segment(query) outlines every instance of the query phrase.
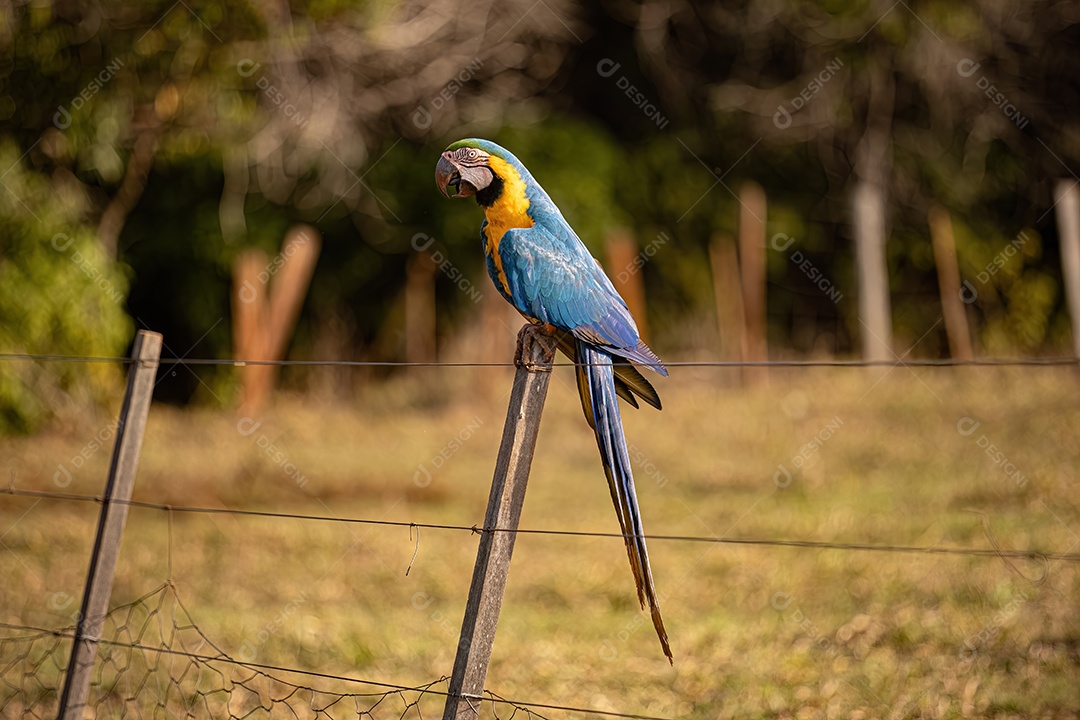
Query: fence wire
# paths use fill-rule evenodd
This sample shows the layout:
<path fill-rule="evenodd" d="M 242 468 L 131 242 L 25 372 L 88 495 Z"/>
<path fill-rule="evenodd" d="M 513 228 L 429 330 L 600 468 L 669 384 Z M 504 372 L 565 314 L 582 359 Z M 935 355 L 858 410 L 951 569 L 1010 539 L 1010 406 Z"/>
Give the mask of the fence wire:
<path fill-rule="evenodd" d="M 794 359 L 749 361 L 678 361 L 664 362 L 663 366 L 668 368 L 685 367 L 702 367 L 725 368 L 754 367 L 797 368 L 826 367 L 852 368 L 865 367 L 1045 367 L 1080 366 L 1080 358 L 1064 356 L 1053 357 L 989 358 L 958 359 L 954 358 L 897 358 L 893 360 L 825 359 L 799 360 Z M 158 363 L 162 365 L 217 366 L 245 367 L 252 366 L 365 367 L 390 367 L 511 368 L 516 366 L 510 362 L 443 362 L 439 361 L 421 362 L 342 360 L 259 360 L 220 358 L 161 357 Z M 0 361 L 8 362 L 15 361 L 74 363 L 103 363 L 130 364 L 136 361 L 129 357 L 77 356 L 44 354 L 0 353 Z M 553 362 L 554 367 L 586 366 L 585 363 Z M 644 368 L 651 365 L 638 363 Z"/>
<path fill-rule="evenodd" d="M 197 626 L 171 583 L 167 582 L 145 595 L 110 611 L 103 627 L 86 710 L 94 717 L 251 719 L 285 717 L 297 720 L 351 718 L 374 720 L 390 718 L 401 720 L 438 716 L 445 701 L 448 678 L 410 687 L 240 661 L 221 650 Z M 60 695 L 76 627 L 53 629 L 0 623 L 0 718 L 56 718 Z M 545 718 L 533 709 L 489 692 L 480 705 L 480 717 L 504 720 L 515 718 Z M 350 689 L 359 684 L 375 689 L 361 692 Z"/>
<path fill-rule="evenodd" d="M 1080 554 L 1045 552 L 1030 550 L 1006 550 L 998 547 L 993 537 L 987 534 L 993 548 L 968 548 L 941 546 L 884 545 L 767 538 L 751 538 L 657 534 L 646 534 L 639 536 L 647 540 L 796 548 L 818 550 L 834 550 L 964 556 L 1035 560 L 1044 564 L 1050 562 L 1080 562 Z M 113 500 L 112 502 L 138 508 L 156 510 L 173 513 L 244 516 L 266 518 L 384 526 L 414 529 L 428 529 L 470 532 L 476 534 L 487 532 L 577 537 L 626 538 L 624 534 L 611 532 L 521 528 L 513 529 L 472 525 L 383 520 L 235 508 L 210 508 L 157 503 L 135 500 Z M 7 495 L 79 502 L 102 503 L 102 498 L 97 496 L 22 489 L 11 486 L 0 489 L 0 495 Z"/>
<path fill-rule="evenodd" d="M 93 717 L 176 718 L 291 718 L 295 720 L 353 718 L 360 720 L 421 720 L 439 716 L 447 695 L 448 677 L 421 685 L 407 686 L 235 659 L 219 648 L 195 623 L 170 580 L 145 595 L 110 611 L 102 629 L 87 708 Z M 0 622 L 0 718 L 55 718 L 76 626 L 53 629 Z M 1080 554 L 1003 550 L 988 536 L 993 549 L 867 545 L 803 541 L 654 535 L 649 539 L 714 542 L 818 549 L 877 551 L 997 557 L 1009 564 L 1010 559 L 1079 562 Z M 127 500 L 128 505 L 169 513 L 169 565 L 172 553 L 172 517 L 174 512 L 202 513 L 467 531 L 475 533 L 500 530 L 473 526 L 358 519 L 253 510 L 188 507 Z M 486 689 L 477 717 L 486 720 L 547 719 L 540 710 L 634 720 L 664 720 L 668 718 L 508 699 Z M 0 495 L 101 503 L 101 497 L 6 487 L 0 489 Z M 617 533 L 520 529 L 515 532 L 575 536 L 622 537 Z M 358 684 L 374 690 L 361 692 L 350 689 Z"/>
<path fill-rule="evenodd" d="M 109 611 L 100 637 L 87 711 L 94 717 L 177 718 L 310 718 L 407 719 L 439 716 L 447 695 L 448 677 L 413 687 L 237 660 L 216 646 L 195 623 L 170 581 L 147 594 Z M 55 629 L 0 623 L 0 718 L 55 718 L 76 629 L 74 625 Z M 661 535 L 647 535 L 647 539 L 834 550 L 936 554 L 1050 561 L 1079 562 L 1080 554 L 1003 550 L 988 536 L 993 549 L 880 545 L 772 539 Z M 914 367 L 1076 367 L 1080 361 L 1072 357 L 1039 358 L 919 359 L 888 361 L 841 360 L 697 361 L 666 363 L 668 367 Z M 500 528 L 332 517 L 256 510 L 189 507 L 128 500 L 130 506 L 169 512 L 170 522 L 173 512 L 233 515 L 477 532 L 504 532 Z M 419 367 L 513 367 L 513 363 L 282 360 L 276 361 L 199 358 L 160 358 L 160 365 Z M 636 720 L 668 720 L 663 718 L 560 705 L 509 700 L 485 689 L 478 716 L 485 719 L 546 718 L 539 711 L 554 711 Z M 0 361 L 132 364 L 132 358 L 0 353 Z M 99 503 L 101 497 L 0 487 L 0 494 Z M 519 528 L 516 533 L 589 537 L 623 537 L 618 533 Z"/>

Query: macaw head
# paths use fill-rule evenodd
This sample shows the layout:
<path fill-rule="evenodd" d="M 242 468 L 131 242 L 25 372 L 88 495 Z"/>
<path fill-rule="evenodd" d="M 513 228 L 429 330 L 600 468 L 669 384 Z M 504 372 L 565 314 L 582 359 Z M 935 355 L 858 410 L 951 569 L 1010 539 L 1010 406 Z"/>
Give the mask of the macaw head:
<path fill-rule="evenodd" d="M 520 166 L 516 158 L 497 144 L 481 139 L 470 138 L 457 141 L 449 146 L 442 154 L 437 164 L 435 172 L 436 184 L 443 195 L 449 198 L 463 198 L 473 196 L 486 190 L 497 191 L 506 179 L 499 176 L 501 172 L 505 172 L 507 165 Z"/>

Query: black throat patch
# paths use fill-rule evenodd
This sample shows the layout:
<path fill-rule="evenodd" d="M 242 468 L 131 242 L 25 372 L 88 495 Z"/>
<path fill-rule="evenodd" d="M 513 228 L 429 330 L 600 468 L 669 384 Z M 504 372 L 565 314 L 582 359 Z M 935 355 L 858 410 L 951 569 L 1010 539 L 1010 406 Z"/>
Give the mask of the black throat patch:
<path fill-rule="evenodd" d="M 504 189 L 504 181 L 496 174 L 492 172 L 492 180 L 487 187 L 475 193 L 475 197 L 478 205 L 486 208 L 491 206 L 502 196 Z"/>

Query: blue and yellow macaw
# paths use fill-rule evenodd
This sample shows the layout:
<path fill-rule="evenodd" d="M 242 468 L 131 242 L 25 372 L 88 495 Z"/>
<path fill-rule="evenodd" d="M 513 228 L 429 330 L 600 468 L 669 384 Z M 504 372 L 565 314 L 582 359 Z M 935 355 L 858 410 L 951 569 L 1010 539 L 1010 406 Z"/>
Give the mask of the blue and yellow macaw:
<path fill-rule="evenodd" d="M 480 139 L 464 139 L 449 145 L 436 166 L 436 183 L 445 197 L 474 197 L 486 214 L 480 233 L 489 274 L 499 293 L 530 322 L 544 326 L 554 333 L 560 350 L 576 364 L 578 388 L 586 420 L 594 430 L 643 610 L 647 600 L 657 634 L 669 663 L 673 661 L 650 568 L 628 451 L 616 395 L 638 408 L 636 396 L 658 409 L 662 406 L 655 390 L 631 363 L 639 363 L 667 377 L 667 369 L 642 340 L 627 305 L 543 188 L 516 157 L 495 143 Z"/>

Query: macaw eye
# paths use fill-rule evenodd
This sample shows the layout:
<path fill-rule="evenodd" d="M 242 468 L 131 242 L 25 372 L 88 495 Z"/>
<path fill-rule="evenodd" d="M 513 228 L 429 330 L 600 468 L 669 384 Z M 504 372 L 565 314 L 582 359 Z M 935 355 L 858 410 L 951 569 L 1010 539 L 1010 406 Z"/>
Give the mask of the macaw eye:
<path fill-rule="evenodd" d="M 477 159 L 478 155 L 478 151 L 475 149 L 469 148 L 466 154 L 467 158 L 471 160 Z"/>

